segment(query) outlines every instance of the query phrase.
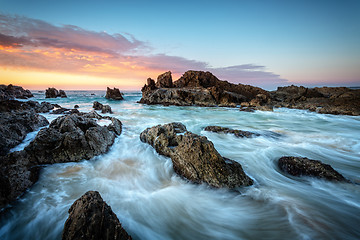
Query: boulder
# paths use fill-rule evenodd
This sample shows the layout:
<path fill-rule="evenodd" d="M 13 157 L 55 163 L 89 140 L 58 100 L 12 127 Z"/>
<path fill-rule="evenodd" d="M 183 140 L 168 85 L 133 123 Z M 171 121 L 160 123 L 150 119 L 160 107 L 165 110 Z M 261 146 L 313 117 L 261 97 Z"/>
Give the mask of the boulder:
<path fill-rule="evenodd" d="M 155 86 L 158 88 L 169 88 L 173 87 L 173 85 L 171 73 L 169 70 L 168 72 L 166 72 L 158 76 L 157 81 Z"/>
<path fill-rule="evenodd" d="M 95 101 L 93 103 L 93 108 L 96 110 L 102 110 L 103 104 L 99 103 L 101 102 Z"/>
<path fill-rule="evenodd" d="M 108 105 L 104 105 L 96 101 L 94 101 L 93 106 L 94 109 L 97 110 L 101 110 L 102 113 L 112 113 L 112 110 L 110 106 Z"/>
<path fill-rule="evenodd" d="M 33 94 L 28 90 L 26 90 L 19 86 L 15 86 L 11 84 L 7 85 L 0 85 L 0 100 L 8 100 L 16 98 L 25 99 L 32 97 L 33 97 Z"/>
<path fill-rule="evenodd" d="M 69 114 L 78 113 L 80 112 L 76 109 L 69 109 L 61 107 L 59 108 L 58 108 L 52 111 L 50 114 Z"/>
<path fill-rule="evenodd" d="M 209 131 L 219 133 L 229 133 L 235 135 L 236 137 L 245 138 L 243 137 L 249 138 L 255 136 L 260 136 L 260 134 L 255 133 L 247 131 L 237 130 L 232 129 L 224 127 L 218 126 L 208 126 L 204 128 L 205 131 Z"/>
<path fill-rule="evenodd" d="M 104 113 L 112 113 L 112 110 L 110 106 L 108 105 L 103 105 L 101 112 Z"/>
<path fill-rule="evenodd" d="M 59 91 L 55 88 L 48 88 L 47 90 L 46 88 L 45 97 L 48 98 L 56 98 L 58 97 L 65 98 L 67 97 L 65 92 L 63 90 L 59 90 Z"/>
<path fill-rule="evenodd" d="M 220 187 L 233 188 L 241 186 L 248 186 L 253 184 L 253 180 L 245 174 L 240 164 L 232 160 L 222 157 L 216 150 L 212 142 L 205 137 L 197 135 L 187 131 L 185 126 L 180 123 L 169 123 L 169 124 L 154 126 L 143 131 L 140 136 L 141 141 L 149 144 L 154 147 L 159 154 L 164 155 L 172 159 L 174 171 L 181 176 L 195 183 L 206 183 L 213 187 L 220 188 Z"/>
<path fill-rule="evenodd" d="M 69 210 L 69 216 L 65 223 L 62 238 L 64 240 L 84 240 L 82 239 L 91 240 L 129 240 L 133 238 L 124 230 L 116 215 L 112 210 L 110 206 L 104 202 L 100 194 L 96 191 L 88 191 L 86 193 L 73 203 Z"/>
<path fill-rule="evenodd" d="M 319 178 L 334 181 L 346 181 L 346 179 L 329 165 L 317 160 L 313 160 L 303 157 L 299 157 L 285 156 L 278 159 L 278 165 L 281 170 L 294 176 L 307 176 Z"/>
<path fill-rule="evenodd" d="M 78 109 L 79 107 L 79 105 L 74 105 L 74 109 Z"/>
<path fill-rule="evenodd" d="M 64 90 L 59 90 L 59 97 L 63 98 L 67 98 L 67 96 Z"/>
<path fill-rule="evenodd" d="M 32 132 L 36 130 L 41 127 L 48 125 L 49 123 L 46 118 L 40 115 L 32 108 L 27 103 L 21 102 L 14 100 L 9 100 L 5 101 L 0 101 L 0 156 L 8 153 L 10 149 L 21 143 L 29 132 Z"/>
<path fill-rule="evenodd" d="M 109 99 L 118 100 L 123 100 L 123 95 L 118 88 L 111 89 L 108 87 L 107 86 L 107 90 L 105 98 Z"/>
<path fill-rule="evenodd" d="M 2 187 L 0 199 L 1 207 L 14 200 L 37 180 L 39 166 L 44 164 L 63 163 L 72 161 L 77 162 L 85 159 L 87 160 L 93 157 L 107 152 L 110 147 L 113 143 L 116 136 L 121 134 L 122 124 L 118 119 L 109 117 L 103 117 L 96 113 L 79 113 L 59 117 L 51 122 L 50 127 L 41 129 L 35 138 L 24 150 L 8 154 L 0 159 L 0 170 Z M 96 119 L 102 119 L 104 118 L 112 121 L 108 126 L 101 126 L 96 123 Z"/>

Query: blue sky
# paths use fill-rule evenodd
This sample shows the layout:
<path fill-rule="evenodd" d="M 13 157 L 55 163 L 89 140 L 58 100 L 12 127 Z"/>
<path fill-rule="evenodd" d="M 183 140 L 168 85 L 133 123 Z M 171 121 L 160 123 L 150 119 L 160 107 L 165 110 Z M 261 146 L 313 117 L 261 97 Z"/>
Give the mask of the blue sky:
<path fill-rule="evenodd" d="M 263 66 L 262 70 L 273 73 L 286 80 L 281 84 L 313 85 L 360 85 L 360 1 L 351 0 L 335 1 L 297 1 L 287 0 L 267 1 L 263 0 L 213 1 L 30 1 L 0 0 L 0 13 L 7 15 L 14 14 L 44 21 L 56 26 L 73 25 L 91 31 L 112 34 L 118 33 L 145 42 L 147 47 L 141 50 L 143 54 L 162 54 L 207 63 L 208 67 L 219 68 L 250 64 L 257 66 Z"/>

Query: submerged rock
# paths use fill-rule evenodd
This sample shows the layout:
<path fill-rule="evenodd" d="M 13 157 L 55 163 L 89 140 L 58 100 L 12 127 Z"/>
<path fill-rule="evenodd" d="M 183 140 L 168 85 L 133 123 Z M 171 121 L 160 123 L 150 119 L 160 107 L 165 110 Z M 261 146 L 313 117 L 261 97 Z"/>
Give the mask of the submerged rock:
<path fill-rule="evenodd" d="M 346 181 L 346 179 L 339 173 L 330 166 L 330 165 L 322 163 L 321 161 L 308 159 L 309 158 L 299 157 L 286 156 L 282 157 L 278 160 L 278 165 L 281 170 L 290 174 L 294 176 L 307 176 L 325 179 L 335 181 Z"/>
<path fill-rule="evenodd" d="M 33 94 L 28 90 L 23 89 L 21 86 L 15 86 L 11 84 L 7 85 L 0 85 L 0 100 L 8 100 L 16 98 L 25 99 L 32 97 L 33 97 Z"/>
<path fill-rule="evenodd" d="M 65 92 L 66 91 L 60 90 L 59 91 L 55 88 L 48 88 L 47 90 L 46 88 L 45 97 L 48 98 L 58 98 L 56 97 L 66 98 L 67 96 Z"/>
<path fill-rule="evenodd" d="M 88 191 L 86 193 L 73 203 L 69 210 L 69 216 L 65 223 L 62 238 L 64 240 L 78 240 L 82 239 L 91 240 L 128 240 L 132 239 L 131 237 L 123 228 L 115 213 L 112 211 L 111 207 L 104 202 L 100 194 L 96 191 Z"/>
<path fill-rule="evenodd" d="M 237 137 L 241 137 L 241 138 L 245 137 L 247 138 L 255 136 L 260 136 L 260 134 L 255 133 L 247 131 L 237 130 L 232 129 L 224 127 L 218 126 L 208 126 L 204 128 L 205 131 L 209 131 L 219 133 L 229 133 L 234 135 Z"/>
<path fill-rule="evenodd" d="M 37 170 L 39 165 L 48 164 L 70 162 L 76 162 L 96 156 L 107 152 L 110 147 L 114 142 L 115 137 L 121 134 L 122 123 L 117 119 L 109 117 L 103 117 L 96 113 L 78 113 L 59 117 L 51 122 L 50 127 L 41 129 L 35 138 L 24 150 L 6 155 L 0 159 L 0 170 L 2 187 L 0 199 L 1 207 L 14 200 L 36 181 L 38 174 Z M 104 119 L 112 120 L 108 126 L 102 126 L 98 125 L 95 119 Z"/>
<path fill-rule="evenodd" d="M 170 157 L 173 163 L 174 171 L 181 176 L 195 183 L 205 183 L 217 188 L 222 187 L 233 188 L 241 186 L 248 186 L 253 184 L 253 180 L 245 174 L 240 164 L 232 160 L 222 157 L 216 150 L 212 142 L 205 137 L 197 135 L 187 131 L 185 126 L 180 123 L 169 123 L 169 124 L 154 126 L 143 131 L 140 136 L 141 141 L 149 144 L 154 147 L 159 154 Z"/>
<path fill-rule="evenodd" d="M 107 90 L 105 98 L 109 99 L 118 100 L 123 100 L 123 95 L 118 88 L 111 89 L 108 87 L 107 86 Z"/>

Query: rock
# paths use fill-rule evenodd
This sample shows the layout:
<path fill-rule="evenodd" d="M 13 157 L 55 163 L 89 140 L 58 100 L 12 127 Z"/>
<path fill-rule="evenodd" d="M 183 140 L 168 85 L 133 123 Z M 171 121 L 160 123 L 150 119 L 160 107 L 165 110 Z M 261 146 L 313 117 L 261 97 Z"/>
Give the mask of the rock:
<path fill-rule="evenodd" d="M 111 89 L 108 87 L 107 86 L 107 90 L 105 98 L 109 99 L 118 100 L 123 100 L 123 95 L 119 90 L 118 88 Z"/>
<path fill-rule="evenodd" d="M 102 113 L 112 113 L 112 110 L 110 106 L 108 105 L 104 105 L 96 101 L 94 101 L 93 106 L 94 109 L 97 110 L 101 110 Z"/>
<path fill-rule="evenodd" d="M 37 168 L 44 164 L 63 163 L 72 161 L 77 162 L 85 159 L 87 160 L 93 157 L 107 152 L 110 147 L 113 143 L 116 136 L 121 134 L 121 123 L 118 119 L 109 117 L 103 117 L 96 113 L 79 113 L 59 117 L 51 122 L 50 127 L 41 129 L 35 138 L 24 150 L 8 154 L 0 159 L 1 175 L 0 181 L 3 185 L 0 194 L 5 194 L 0 196 L 1 207 L 14 200 L 36 181 L 38 174 Z M 104 119 L 110 119 L 112 123 L 107 126 L 101 126 L 97 124 L 95 119 Z"/>
<path fill-rule="evenodd" d="M 78 109 L 79 107 L 79 105 L 74 105 L 74 109 Z"/>
<path fill-rule="evenodd" d="M 100 194 L 96 191 L 88 191 L 76 201 L 74 203 L 69 210 L 69 216 L 65 223 L 62 238 L 64 240 L 78 240 L 82 239 L 91 240 L 129 240 L 133 238 L 124 230 L 116 215 L 112 210 L 111 207 L 104 202 Z"/>
<path fill-rule="evenodd" d="M 94 109 L 97 110 L 102 110 L 103 104 L 99 103 L 98 101 L 94 101 L 93 106 Z"/>
<path fill-rule="evenodd" d="M 59 90 L 59 96 L 62 98 L 67 98 L 67 96 L 64 90 Z"/>
<path fill-rule="evenodd" d="M 6 156 L 0 156 L 0 209 L 4 207 L 9 203 L 14 200 L 18 197 L 22 195 L 25 190 L 31 186 L 38 180 L 39 172 L 39 167 L 33 166 L 30 164 L 25 151 L 11 153 Z"/>
<path fill-rule="evenodd" d="M 265 90 L 247 85 L 237 84 L 232 84 L 226 81 L 221 81 L 209 72 L 195 71 L 187 71 L 182 77 L 173 83 L 172 84 L 171 72 L 167 72 L 159 76 L 156 84 L 149 78 L 146 85 L 142 88 L 142 99 L 138 102 L 148 104 L 176 105 L 183 106 L 188 106 L 192 105 L 205 106 L 209 107 L 214 106 L 235 107 L 242 102 L 250 100 L 259 94 L 269 95 Z"/>
<path fill-rule="evenodd" d="M 247 131 L 238 130 L 234 130 L 229 128 L 217 126 L 208 126 L 203 130 L 219 133 L 229 133 L 235 135 L 236 137 L 240 137 L 242 138 L 246 137 L 247 138 L 255 136 L 260 136 L 260 134 L 255 133 Z"/>
<path fill-rule="evenodd" d="M 67 162 L 76 162 L 85 159 L 89 159 L 95 156 L 105 153 L 113 143 L 115 138 L 118 133 L 104 126 L 99 126 L 94 119 L 85 116 L 87 115 L 71 114 L 65 116 L 59 117 L 51 122 L 49 128 L 42 129 L 35 138 L 25 149 L 31 157 L 31 162 L 38 164 L 49 164 Z"/>
<path fill-rule="evenodd" d="M 319 178 L 328 180 L 337 181 L 346 181 L 346 179 L 339 173 L 330 166 L 330 165 L 322 163 L 321 161 L 308 159 L 309 158 L 297 157 L 286 156 L 282 157 L 278 160 L 278 165 L 281 170 L 290 174 L 294 176 L 307 176 Z"/>
<path fill-rule="evenodd" d="M 158 76 L 157 81 L 155 86 L 158 88 L 169 88 L 173 87 L 173 85 L 171 73 L 169 70 L 168 72 L 166 72 Z"/>
<path fill-rule="evenodd" d="M 46 118 L 36 113 L 34 109 L 30 107 L 28 103 L 21 102 L 14 100 L 9 100 L 5 101 L 0 101 L 0 155 L 6 155 L 10 149 L 21 143 L 29 132 L 33 132 L 39 128 L 45 126 L 49 124 Z"/>
<path fill-rule="evenodd" d="M 9 86 L 4 85 L 0 85 L 0 100 L 10 100 L 15 98 L 26 99 L 34 96 L 33 95 L 29 90 L 24 90 L 22 87 L 18 86 L 14 86 L 11 84 L 7 85 Z"/>
<path fill-rule="evenodd" d="M 67 97 L 65 92 L 63 90 L 59 90 L 59 91 L 55 88 L 48 88 L 45 93 L 45 97 L 48 98 L 56 98 L 58 97 L 65 98 Z"/>
<path fill-rule="evenodd" d="M 274 106 L 301 109 L 306 109 L 320 113 L 354 115 L 360 115 L 360 90 L 355 90 L 343 87 L 338 87 L 306 88 L 301 86 L 299 87 L 293 85 L 286 87 L 279 87 L 277 91 L 271 92 L 272 104 Z"/>
<path fill-rule="evenodd" d="M 103 105 L 102 110 L 101 112 L 104 113 L 112 113 L 112 110 L 110 106 L 108 105 Z"/>
<path fill-rule="evenodd" d="M 168 123 L 170 124 L 160 125 L 144 130 L 140 136 L 141 141 L 149 144 L 154 147 L 159 154 L 164 155 L 172 159 L 174 171 L 181 176 L 195 183 L 206 183 L 213 187 L 222 187 L 233 188 L 241 186 L 247 186 L 252 185 L 253 181 L 245 174 L 240 164 L 232 160 L 222 157 L 216 150 L 212 142 L 205 137 L 197 135 L 187 131 L 185 126 L 180 123 Z"/>

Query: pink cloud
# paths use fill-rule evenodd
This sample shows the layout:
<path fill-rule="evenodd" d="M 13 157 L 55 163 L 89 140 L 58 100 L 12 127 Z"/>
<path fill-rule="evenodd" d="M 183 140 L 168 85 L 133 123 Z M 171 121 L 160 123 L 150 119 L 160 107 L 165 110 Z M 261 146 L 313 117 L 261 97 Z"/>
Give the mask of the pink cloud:
<path fill-rule="evenodd" d="M 180 75 L 188 70 L 197 70 L 210 71 L 220 79 L 228 80 L 228 82 L 250 84 L 262 87 L 276 85 L 284 85 L 288 81 L 275 74 L 265 70 L 265 67 L 251 64 L 247 64 L 218 68 L 211 67 L 208 63 L 177 56 L 171 56 L 164 54 L 144 54 L 144 50 L 150 51 L 152 47 L 130 35 L 111 34 L 86 30 L 77 26 L 70 25 L 56 26 L 46 22 L 21 16 L 13 16 L 0 14 L 0 65 L 6 67 L 36 69 L 47 71 L 53 71 L 92 74 L 119 78 L 125 76 L 130 79 L 132 75 L 139 77 L 144 77 L 144 83 L 146 78 L 145 74 L 154 73 L 170 70 L 176 75 Z M 144 76 L 138 72 L 143 72 Z"/>

